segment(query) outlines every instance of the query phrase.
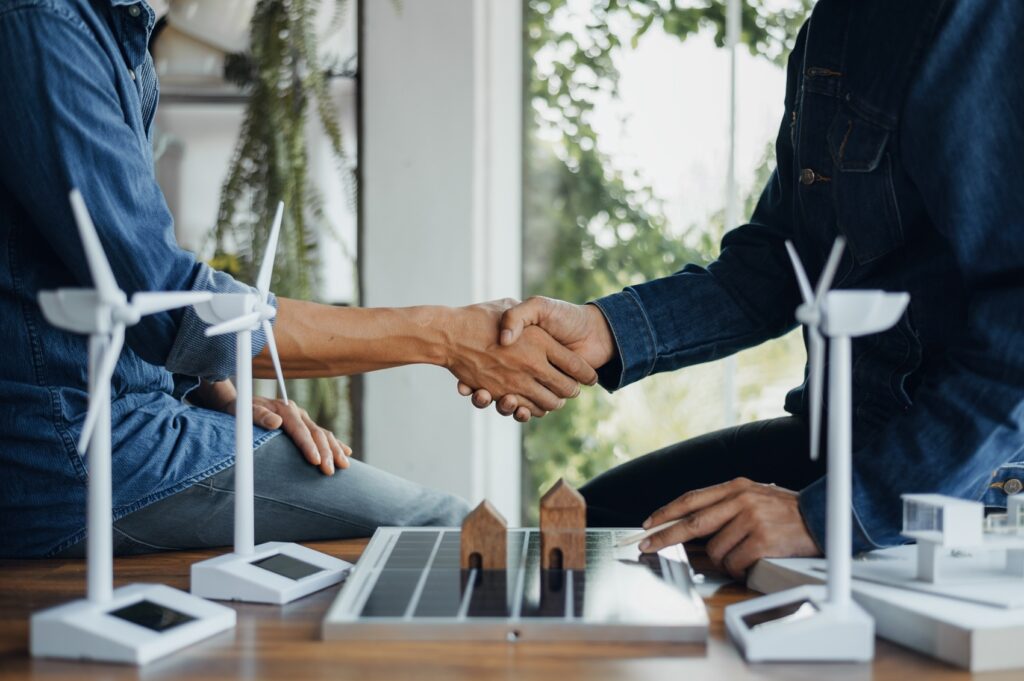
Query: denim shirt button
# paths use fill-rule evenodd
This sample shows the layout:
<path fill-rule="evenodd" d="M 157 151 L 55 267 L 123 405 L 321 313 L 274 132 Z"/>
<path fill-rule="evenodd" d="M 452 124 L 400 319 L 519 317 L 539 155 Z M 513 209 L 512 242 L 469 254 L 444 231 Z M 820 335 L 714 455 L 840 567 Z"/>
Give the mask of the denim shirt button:
<path fill-rule="evenodd" d="M 1017 494 L 1024 488 L 1024 484 L 1018 478 L 1010 478 L 1003 483 L 1002 489 L 1008 496 Z"/>
<path fill-rule="evenodd" d="M 129 14 L 133 17 L 138 17 L 141 13 L 141 8 L 136 4 L 130 6 L 128 10 Z"/>
<path fill-rule="evenodd" d="M 805 185 L 812 185 L 816 179 L 816 175 L 815 171 L 809 168 L 803 168 L 800 173 L 800 180 L 801 184 Z"/>
<path fill-rule="evenodd" d="M 135 72 L 133 69 L 129 69 L 128 72 L 129 76 L 131 80 L 135 81 L 137 77 Z"/>

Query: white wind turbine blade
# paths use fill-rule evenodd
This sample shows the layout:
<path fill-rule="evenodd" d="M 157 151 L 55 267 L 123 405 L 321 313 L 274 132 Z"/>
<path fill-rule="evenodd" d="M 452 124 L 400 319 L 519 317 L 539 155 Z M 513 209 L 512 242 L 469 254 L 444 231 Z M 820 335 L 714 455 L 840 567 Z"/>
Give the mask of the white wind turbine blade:
<path fill-rule="evenodd" d="M 89 406 L 78 444 L 79 453 L 84 454 L 87 450 L 101 410 L 98 405 L 110 399 L 110 386 L 114 370 L 123 346 L 125 333 L 125 328 L 123 324 L 115 324 L 108 344 L 104 354 L 96 364 L 97 370 L 96 380 L 89 380 L 93 388 L 90 392 Z"/>
<path fill-rule="evenodd" d="M 208 337 L 231 333 L 236 333 L 241 331 L 250 330 L 258 324 L 260 320 L 260 312 L 256 311 L 212 326 L 206 329 L 205 334 Z"/>
<path fill-rule="evenodd" d="M 268 300 L 270 283 L 272 278 L 274 263 L 283 215 L 284 203 L 279 201 L 274 220 L 256 284 L 262 303 L 266 304 Z"/>
<path fill-rule="evenodd" d="M 73 214 L 75 218 L 89 268 L 100 299 L 105 302 L 118 302 L 122 300 L 123 294 L 117 284 L 98 237 L 97 231 L 88 211 L 83 198 L 78 189 L 72 189 L 69 196 Z"/>
<path fill-rule="evenodd" d="M 817 284 L 814 302 L 816 306 L 820 304 L 825 294 L 829 289 L 838 268 L 845 245 L 845 239 L 841 236 L 836 238 L 829 256 Z"/>
<path fill-rule="evenodd" d="M 142 316 L 184 307 L 208 301 L 212 298 L 211 292 L 194 292 L 178 291 L 176 292 L 141 292 L 133 295 L 131 301 L 131 307 L 138 315 Z"/>
<path fill-rule="evenodd" d="M 810 304 L 813 300 L 813 293 L 808 278 L 793 244 L 790 240 L 786 240 L 785 245 L 796 275 L 800 291 L 805 303 Z"/>
<path fill-rule="evenodd" d="M 288 404 L 288 399 L 287 392 L 272 326 L 269 320 L 265 320 L 261 323 L 266 337 L 268 349 L 273 363 L 277 379 L 281 392 L 281 397 Z"/>

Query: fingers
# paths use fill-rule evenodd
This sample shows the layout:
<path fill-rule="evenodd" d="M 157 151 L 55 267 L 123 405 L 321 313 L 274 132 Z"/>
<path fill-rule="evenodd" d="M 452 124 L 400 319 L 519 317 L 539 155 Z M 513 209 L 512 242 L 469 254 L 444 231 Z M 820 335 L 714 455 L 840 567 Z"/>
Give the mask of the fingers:
<path fill-rule="evenodd" d="M 750 534 L 735 548 L 725 556 L 722 562 L 722 566 L 734 579 L 743 580 L 747 570 L 753 566 L 760 558 L 769 556 L 769 552 L 766 545 L 754 535 Z"/>
<path fill-rule="evenodd" d="M 657 510 L 643 523 L 643 527 L 647 529 L 684 516 L 712 504 L 716 503 L 729 496 L 737 493 L 755 483 L 745 478 L 738 478 L 728 482 L 692 491 L 681 496 Z"/>
<path fill-rule="evenodd" d="M 318 426 L 308 415 L 305 411 L 300 409 L 301 415 L 304 423 L 309 430 L 312 438 L 317 448 L 320 460 L 320 469 L 324 474 L 329 476 L 334 474 L 335 470 L 335 463 L 334 452 L 331 446 L 328 436 L 328 432 Z"/>
<path fill-rule="evenodd" d="M 547 415 L 548 412 L 538 407 L 528 400 L 519 396 L 513 395 L 507 395 L 496 402 L 496 410 L 501 414 L 505 416 L 512 416 L 517 422 L 526 423 L 533 417 L 541 418 Z"/>
<path fill-rule="evenodd" d="M 338 440 L 331 431 L 326 431 L 334 459 L 335 469 L 345 469 L 349 467 L 349 458 L 352 453 L 351 448 Z"/>
<path fill-rule="evenodd" d="M 500 332 L 500 344 L 505 345 L 510 345 L 516 342 L 522 333 L 523 329 L 527 326 L 538 324 L 543 320 L 549 306 L 550 300 L 542 297 L 532 297 L 525 302 L 505 311 L 502 316 L 499 326 Z"/>
<path fill-rule="evenodd" d="M 278 414 L 263 406 L 254 406 L 253 411 L 253 422 L 262 427 L 270 430 L 274 430 L 278 428 L 282 425 L 283 420 Z"/>
<path fill-rule="evenodd" d="M 481 389 L 474 392 L 471 399 L 474 406 L 480 409 L 483 409 L 487 407 L 492 403 L 493 399 L 490 393 L 487 390 Z"/>
<path fill-rule="evenodd" d="M 292 440 L 303 456 L 309 463 L 320 468 L 325 475 L 333 475 L 336 469 L 344 469 L 350 466 L 348 457 L 352 454 L 352 449 L 338 440 L 332 432 L 317 425 L 306 411 L 293 402 L 285 402 L 281 400 L 265 400 L 264 405 L 254 409 L 254 420 L 261 417 L 269 422 L 268 414 L 277 418 L 279 425 Z"/>
<path fill-rule="evenodd" d="M 518 396 L 514 395 L 506 395 L 498 400 L 495 406 L 498 413 L 504 416 L 511 416 L 520 408 L 520 401 Z"/>
<path fill-rule="evenodd" d="M 547 349 L 549 362 L 566 375 L 576 380 L 573 392 L 563 396 L 572 398 L 579 394 L 579 384 L 594 385 L 597 381 L 597 372 L 580 356 L 552 339 L 552 342 Z"/>
<path fill-rule="evenodd" d="M 717 532 L 742 511 L 746 508 L 738 497 L 729 497 L 722 501 L 689 514 L 679 523 L 668 528 L 650 537 L 642 542 L 639 547 L 642 552 L 655 552 L 664 547 L 688 541 L 698 537 L 703 537 Z"/>
<path fill-rule="evenodd" d="M 465 397 L 470 396 L 474 392 L 472 388 L 466 384 L 461 381 L 458 381 L 457 389 L 460 394 Z"/>
<path fill-rule="evenodd" d="M 725 558 L 735 550 L 748 536 L 752 529 L 751 519 L 746 512 L 742 512 L 731 520 L 713 537 L 706 543 L 706 554 L 716 567 L 724 568 Z M 729 573 L 733 578 L 739 578 L 743 575 Z"/>
<path fill-rule="evenodd" d="M 293 402 L 285 403 L 278 401 L 278 409 L 283 421 L 282 428 L 292 440 L 305 459 L 312 465 L 319 466 L 323 464 L 320 453 L 320 449 L 309 427 L 302 416 L 302 410 Z"/>

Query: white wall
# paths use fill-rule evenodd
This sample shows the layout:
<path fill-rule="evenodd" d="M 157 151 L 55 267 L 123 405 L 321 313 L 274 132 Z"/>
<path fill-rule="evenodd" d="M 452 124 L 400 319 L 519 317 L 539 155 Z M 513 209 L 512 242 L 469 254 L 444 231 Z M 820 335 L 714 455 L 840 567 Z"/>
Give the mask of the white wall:
<path fill-rule="evenodd" d="M 519 0 L 405 0 L 401 4 L 371 0 L 363 3 L 362 82 L 362 273 L 366 306 L 433 304 L 462 305 L 481 300 L 521 294 L 521 5 Z M 365 385 L 364 455 L 370 463 L 423 483 L 459 494 L 475 502 L 487 496 L 514 524 L 520 519 L 520 425 L 491 411 L 480 413 L 455 392 L 455 379 L 443 370 L 431 367 L 408 367 L 368 375 Z"/>

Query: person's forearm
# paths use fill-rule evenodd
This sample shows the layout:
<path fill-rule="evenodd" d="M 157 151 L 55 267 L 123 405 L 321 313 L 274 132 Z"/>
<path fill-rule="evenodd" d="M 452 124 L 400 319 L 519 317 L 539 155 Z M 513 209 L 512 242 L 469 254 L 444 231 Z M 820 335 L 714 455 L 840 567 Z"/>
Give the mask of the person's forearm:
<path fill-rule="evenodd" d="M 452 308 L 429 306 L 402 308 L 360 308 L 338 307 L 278 297 L 278 311 L 274 326 L 275 339 L 285 375 L 290 378 L 348 375 L 416 363 L 446 366 L 448 358 L 446 352 L 448 334 L 453 327 L 455 312 Z M 254 361 L 254 375 L 259 378 L 274 378 L 274 371 L 268 350 L 264 349 Z"/>

